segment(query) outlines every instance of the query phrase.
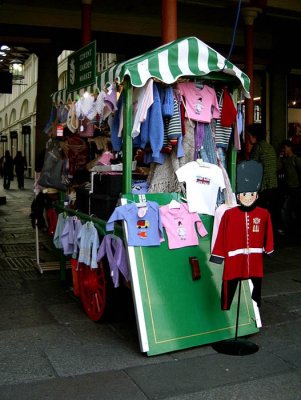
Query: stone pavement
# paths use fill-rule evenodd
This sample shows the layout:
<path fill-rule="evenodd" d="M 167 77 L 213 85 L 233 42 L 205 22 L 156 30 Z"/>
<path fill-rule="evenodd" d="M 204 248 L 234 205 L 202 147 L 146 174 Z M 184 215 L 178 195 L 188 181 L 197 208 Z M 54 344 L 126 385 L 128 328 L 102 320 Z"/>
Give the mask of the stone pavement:
<path fill-rule="evenodd" d="M 7 400 L 95 400 L 144 400 L 148 399 L 181 400 L 251 400 L 259 398 L 263 400 L 301 400 L 301 249 L 299 237 L 278 238 L 274 258 L 265 260 L 265 276 L 263 284 L 263 303 L 261 309 L 263 328 L 249 339 L 261 347 L 257 353 L 246 356 L 230 356 L 218 353 L 209 345 L 148 358 L 140 352 L 130 291 L 125 288 L 116 289 L 114 296 L 116 300 L 110 316 L 102 323 L 94 323 L 87 318 L 78 300 L 73 297 L 67 285 L 61 284 L 59 270 L 46 271 L 42 275 L 36 268 L 36 249 L 35 232 L 31 225 L 30 215 L 30 205 L 33 199 L 32 181 L 27 180 L 25 191 L 18 191 L 14 181 L 10 191 L 4 192 L 0 180 L 0 196 L 7 195 L 7 204 L 0 207 L 0 400 Z M 55 261 L 57 257 L 46 234 L 39 233 L 39 248 L 41 257 Z"/>

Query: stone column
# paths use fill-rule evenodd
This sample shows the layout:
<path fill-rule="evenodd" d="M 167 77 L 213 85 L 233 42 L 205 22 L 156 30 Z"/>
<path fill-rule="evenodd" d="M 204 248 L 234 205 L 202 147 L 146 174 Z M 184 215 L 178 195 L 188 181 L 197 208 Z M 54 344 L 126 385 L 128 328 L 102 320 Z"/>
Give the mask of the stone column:
<path fill-rule="evenodd" d="M 52 102 L 50 95 L 58 90 L 58 67 L 57 58 L 60 51 L 50 44 L 35 51 L 38 57 L 38 77 L 36 109 L 36 127 L 34 140 L 35 156 L 35 161 L 43 149 L 45 149 L 45 145 L 48 137 L 43 131 L 44 128 L 49 119 L 51 110 Z"/>

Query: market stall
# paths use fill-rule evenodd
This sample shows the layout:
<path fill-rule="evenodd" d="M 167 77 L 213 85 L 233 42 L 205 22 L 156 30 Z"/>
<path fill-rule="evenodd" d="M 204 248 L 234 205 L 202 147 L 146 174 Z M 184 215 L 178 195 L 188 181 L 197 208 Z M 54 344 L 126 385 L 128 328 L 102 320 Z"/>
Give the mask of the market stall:
<path fill-rule="evenodd" d="M 115 66 L 96 77 L 99 92 L 106 88 L 105 95 L 110 97 L 112 120 L 110 124 L 113 149 L 122 155 L 122 181 L 120 201 L 113 206 L 99 231 L 101 242 L 108 235 L 122 237 L 129 269 L 129 280 L 133 294 L 141 351 L 153 355 L 219 341 L 235 336 L 237 295 L 230 310 L 220 310 L 220 291 L 222 279 L 222 267 L 209 262 L 211 252 L 214 211 L 218 205 L 235 206 L 235 199 L 232 191 L 235 184 L 236 150 L 230 134 L 237 128 L 239 113 L 231 109 L 239 96 L 249 96 L 249 79 L 244 73 L 214 50 L 194 36 L 177 40 L 145 54 Z M 164 207 L 165 213 L 186 210 L 184 220 L 188 220 L 193 212 L 199 235 L 187 245 L 173 245 L 167 229 L 167 222 L 160 225 Z M 239 335 L 244 336 L 257 332 L 260 325 L 259 309 L 251 299 L 249 281 L 243 281 L 240 303 Z M 227 95 L 233 119 L 229 122 L 227 145 L 221 145 L 219 154 L 214 148 L 211 152 L 207 149 L 216 143 L 212 137 L 212 120 L 220 120 L 222 102 L 217 100 L 216 92 L 222 93 L 224 103 Z M 135 140 L 140 139 L 149 116 L 139 119 L 137 128 L 137 108 L 150 92 L 153 97 L 147 109 L 149 114 L 157 101 L 161 100 L 169 111 L 168 121 L 156 117 L 147 129 L 149 133 L 155 125 L 154 136 L 148 133 L 147 139 L 135 146 Z M 196 176 L 197 183 L 202 185 L 206 193 L 211 181 L 220 179 L 212 196 L 207 193 L 206 208 L 198 207 L 198 193 L 195 198 L 189 191 L 189 179 L 191 175 L 188 169 L 192 166 L 212 174 L 209 178 Z M 144 155 L 143 166 L 147 163 L 145 157 L 151 155 L 151 165 L 147 179 L 149 186 L 147 191 L 139 194 L 133 190 L 133 161 L 137 159 L 137 147 Z M 182 122 L 176 127 L 185 126 L 187 133 L 168 137 L 166 143 L 162 137 L 156 137 L 158 131 L 170 126 L 170 117 L 178 112 Z M 99 303 L 105 300 L 97 287 L 100 277 L 84 275 L 82 284 L 98 289 L 96 296 L 92 290 L 90 305 L 99 310 L 103 308 Z M 210 93 L 210 104 L 206 106 L 207 98 L 200 96 L 194 110 L 196 121 L 189 117 L 189 95 L 185 91 L 187 87 Z M 209 135 L 209 145 L 204 140 L 191 150 L 190 158 L 186 158 L 188 136 L 196 146 L 195 132 L 199 125 L 205 138 Z M 154 221 L 143 217 L 151 208 L 158 217 L 161 237 L 150 240 Z M 133 237 L 131 224 L 126 215 L 136 206 L 138 210 L 139 220 L 135 222 L 140 233 Z M 186 231 L 178 221 L 177 239 L 186 240 Z M 197 119 L 207 106 L 211 116 L 210 121 Z M 91 208 L 80 216 L 83 221 L 91 221 Z M 91 167 L 91 174 L 100 173 L 106 169 Z M 64 212 L 76 215 L 77 211 L 64 207 Z M 120 233 L 120 222 L 121 220 L 124 233 Z M 222 164 L 220 154 L 226 157 Z M 182 154 L 177 153 L 183 144 Z M 167 93 L 172 94 L 167 102 Z M 163 158 L 163 146 L 166 150 Z M 174 106 L 181 104 L 182 108 Z"/>

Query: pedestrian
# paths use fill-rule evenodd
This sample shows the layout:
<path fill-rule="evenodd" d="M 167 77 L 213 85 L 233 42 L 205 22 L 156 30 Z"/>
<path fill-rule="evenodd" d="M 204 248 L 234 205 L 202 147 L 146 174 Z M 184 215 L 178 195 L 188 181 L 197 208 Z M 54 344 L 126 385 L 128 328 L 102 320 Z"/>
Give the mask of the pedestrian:
<path fill-rule="evenodd" d="M 301 158 L 295 154 L 293 144 L 289 139 L 282 142 L 282 156 L 280 159 L 281 168 L 283 172 L 286 185 L 284 200 L 282 211 L 285 233 L 292 234 L 296 233 L 296 229 L 300 229 L 301 217 Z"/>
<path fill-rule="evenodd" d="M 253 146 L 250 155 L 250 159 L 260 162 L 263 166 L 263 174 L 261 187 L 258 196 L 257 205 L 266 209 L 270 212 L 274 229 L 278 229 L 280 218 L 277 205 L 277 195 L 278 197 L 277 188 L 278 184 L 277 173 L 277 156 L 274 147 L 266 141 L 266 131 L 262 124 L 258 123 L 247 125 L 246 131 L 250 138 L 250 141 Z"/>
<path fill-rule="evenodd" d="M 3 166 L 4 156 L 0 158 L 0 175 L 2 179 L 3 177 Z"/>
<path fill-rule="evenodd" d="M 12 179 L 13 181 L 13 168 L 14 164 L 13 163 L 13 159 L 10 154 L 9 150 L 6 150 L 3 159 L 3 186 L 5 190 L 8 190 L 10 187 L 10 183 Z"/>
<path fill-rule="evenodd" d="M 27 170 L 27 162 L 25 157 L 23 156 L 21 151 L 17 151 L 16 157 L 14 159 L 14 163 L 16 175 L 17 176 L 18 186 L 19 189 L 24 189 L 24 171 Z"/>

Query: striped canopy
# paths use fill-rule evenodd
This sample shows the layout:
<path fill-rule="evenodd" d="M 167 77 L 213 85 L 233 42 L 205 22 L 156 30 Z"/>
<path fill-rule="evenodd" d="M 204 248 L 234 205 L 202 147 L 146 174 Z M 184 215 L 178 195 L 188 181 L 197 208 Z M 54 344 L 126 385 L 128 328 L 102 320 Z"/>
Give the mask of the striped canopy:
<path fill-rule="evenodd" d="M 249 97 L 250 82 L 249 77 L 220 54 L 200 40 L 195 37 L 188 37 L 186 38 L 178 39 L 142 55 L 116 65 L 103 72 L 97 76 L 97 86 L 101 89 L 108 83 L 116 82 L 121 83 L 125 76 L 129 76 L 132 85 L 136 87 L 144 86 L 149 78 L 155 78 L 167 84 L 171 84 L 177 81 L 178 77 L 200 77 L 215 72 L 236 77 L 243 87 L 246 97 Z"/>
<path fill-rule="evenodd" d="M 75 101 L 76 99 L 84 94 L 84 92 L 94 93 L 94 92 L 97 88 L 95 84 L 87 87 L 82 88 L 76 91 L 68 92 L 67 89 L 62 89 L 55 92 L 50 95 L 51 98 L 53 103 L 57 105 L 61 102 L 65 104 L 69 101 L 67 100 Z"/>

